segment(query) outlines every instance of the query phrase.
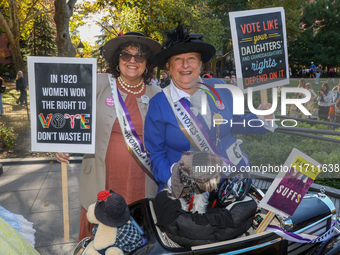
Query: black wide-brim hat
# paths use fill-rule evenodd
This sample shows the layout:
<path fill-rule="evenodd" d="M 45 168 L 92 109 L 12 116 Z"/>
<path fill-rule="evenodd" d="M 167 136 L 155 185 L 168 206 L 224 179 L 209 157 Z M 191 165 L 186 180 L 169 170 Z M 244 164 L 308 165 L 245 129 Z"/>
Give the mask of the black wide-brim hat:
<path fill-rule="evenodd" d="M 167 36 L 167 40 L 162 44 L 162 50 L 155 55 L 152 59 L 152 63 L 160 68 L 164 68 L 169 58 L 173 56 L 185 53 L 193 52 L 197 52 L 201 55 L 201 59 L 203 63 L 207 62 L 215 55 L 216 51 L 215 47 L 213 45 L 206 43 L 202 40 L 203 34 L 188 34 L 188 31 L 184 29 L 180 24 L 178 27 L 173 30 L 166 32 Z"/>
<path fill-rule="evenodd" d="M 149 38 L 142 33 L 138 32 L 129 32 L 122 35 L 120 35 L 112 39 L 105 43 L 103 47 L 103 54 L 106 61 L 110 63 L 110 61 L 114 53 L 121 44 L 130 41 L 140 43 L 142 43 L 148 46 L 152 53 L 154 55 L 160 51 L 161 49 L 161 44 L 156 41 L 150 38 Z"/>
<path fill-rule="evenodd" d="M 94 213 L 96 218 L 102 223 L 108 226 L 113 227 L 120 227 L 126 224 L 130 218 L 130 211 L 128 207 L 124 198 L 120 194 L 116 193 L 111 190 L 107 191 L 106 190 L 98 193 L 98 200 L 96 204 Z M 100 198 L 101 195 L 104 198 Z"/>

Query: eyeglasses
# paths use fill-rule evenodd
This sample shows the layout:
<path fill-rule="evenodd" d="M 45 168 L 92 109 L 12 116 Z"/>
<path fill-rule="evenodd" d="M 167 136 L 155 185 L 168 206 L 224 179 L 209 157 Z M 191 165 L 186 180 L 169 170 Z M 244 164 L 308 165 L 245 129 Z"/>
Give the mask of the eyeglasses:
<path fill-rule="evenodd" d="M 131 60 L 132 57 L 134 57 L 135 61 L 138 63 L 143 63 L 146 59 L 145 55 L 138 54 L 134 55 L 131 54 L 127 52 L 123 52 L 120 54 L 120 58 L 121 57 L 123 61 L 127 62 Z"/>

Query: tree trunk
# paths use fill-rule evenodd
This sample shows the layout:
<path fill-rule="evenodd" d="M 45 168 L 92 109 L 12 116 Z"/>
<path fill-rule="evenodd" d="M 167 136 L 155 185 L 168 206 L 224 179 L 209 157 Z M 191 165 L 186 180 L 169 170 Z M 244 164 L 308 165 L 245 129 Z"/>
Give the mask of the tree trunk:
<path fill-rule="evenodd" d="M 9 14 L 10 20 L 8 24 L 5 18 L 1 12 L 0 15 L 0 22 L 2 25 L 9 41 L 9 48 L 11 52 L 13 60 L 13 61 L 16 71 L 20 71 L 19 70 L 23 71 L 26 79 L 27 81 L 27 69 L 22 57 L 20 50 L 20 46 L 19 42 L 20 36 L 20 27 L 18 18 L 17 13 L 17 7 L 15 2 L 13 1 L 8 1 L 9 5 Z"/>
<path fill-rule="evenodd" d="M 55 14 L 54 19 L 56 24 L 57 32 L 57 36 L 56 40 L 57 44 L 58 56 L 69 57 L 74 57 L 76 53 L 76 51 L 74 45 L 72 44 L 69 32 L 69 20 L 73 13 L 73 9 L 76 2 L 76 0 L 69 0 L 66 4 L 66 0 L 55 0 Z"/>
<path fill-rule="evenodd" d="M 0 11 L 0 23 L 1 23 L 9 41 L 9 48 L 11 52 L 14 64 L 16 71 L 20 70 L 24 72 L 24 77 L 27 82 L 27 67 L 25 63 L 21 54 L 20 42 L 20 37 L 25 31 L 25 27 L 29 21 L 40 15 L 44 11 L 35 11 L 34 6 L 40 2 L 38 0 L 32 1 L 24 1 L 8 0 L 8 20 Z M 52 9 L 45 9 L 44 13 L 50 12 Z M 23 15 L 22 9 L 26 11 L 25 15 Z M 26 10 L 25 8 L 29 8 Z"/>
<path fill-rule="evenodd" d="M 217 62 L 221 60 L 231 53 L 233 51 L 230 51 L 228 52 L 222 56 L 218 58 L 217 58 L 213 61 L 211 63 L 211 68 L 215 78 L 216 76 L 216 66 Z"/>
<path fill-rule="evenodd" d="M 24 75 L 24 77 L 26 80 L 27 82 L 27 67 L 23 60 L 20 49 L 20 45 L 18 40 L 15 40 L 12 44 L 12 41 L 9 45 L 9 48 L 11 52 L 13 60 L 14 65 L 16 70 L 16 72 L 21 71 L 23 71 Z"/>

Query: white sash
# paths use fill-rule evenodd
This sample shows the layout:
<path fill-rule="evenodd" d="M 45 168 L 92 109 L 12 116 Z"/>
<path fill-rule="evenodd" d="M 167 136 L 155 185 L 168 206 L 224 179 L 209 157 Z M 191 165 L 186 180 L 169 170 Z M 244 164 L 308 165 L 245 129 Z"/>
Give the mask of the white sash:
<path fill-rule="evenodd" d="M 108 74 L 112 94 L 115 106 L 117 116 L 118 120 L 128 151 L 140 166 L 143 170 L 150 178 L 154 180 L 152 173 L 151 165 L 151 161 L 147 152 L 144 147 L 142 142 L 136 132 L 131 120 L 130 115 L 120 94 L 116 84 L 116 79 L 110 74 Z"/>
<path fill-rule="evenodd" d="M 231 166 L 235 166 L 237 165 L 219 154 L 210 137 L 200 122 L 197 118 L 191 111 L 188 105 L 182 99 L 175 103 L 172 102 L 171 96 L 170 85 L 166 88 L 168 93 L 164 93 L 175 115 L 178 122 L 179 126 L 186 137 L 189 141 L 192 146 L 198 151 L 203 151 L 213 153 L 218 155 L 222 158 L 224 162 Z M 247 155 L 242 152 L 242 158 L 248 166 L 249 162 Z"/>
<path fill-rule="evenodd" d="M 172 103 L 172 101 L 170 97 L 170 86 L 167 86 L 168 93 L 165 93 L 166 96 L 173 110 L 178 122 L 181 129 L 184 133 L 184 134 L 197 151 L 202 151 L 215 153 L 210 143 L 204 135 L 201 130 L 198 123 L 194 122 L 191 116 L 192 114 L 190 116 L 191 111 L 188 112 L 185 108 L 180 102 Z"/>

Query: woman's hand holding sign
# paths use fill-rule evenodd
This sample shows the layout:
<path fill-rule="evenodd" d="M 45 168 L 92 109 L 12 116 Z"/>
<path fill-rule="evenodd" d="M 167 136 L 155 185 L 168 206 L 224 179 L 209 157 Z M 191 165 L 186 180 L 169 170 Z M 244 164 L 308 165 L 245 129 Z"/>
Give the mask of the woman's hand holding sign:
<path fill-rule="evenodd" d="M 70 153 L 55 153 L 55 157 L 57 161 L 61 163 L 63 162 L 68 164 L 69 162 L 69 157 L 70 159 L 69 154 Z"/>
<path fill-rule="evenodd" d="M 267 103 L 267 104 L 263 106 L 261 104 L 260 107 L 259 106 L 258 110 L 269 110 L 272 106 L 272 104 L 271 103 Z M 273 114 L 265 115 L 263 116 L 265 120 L 270 120 L 274 119 L 274 114 L 272 113 Z"/>

